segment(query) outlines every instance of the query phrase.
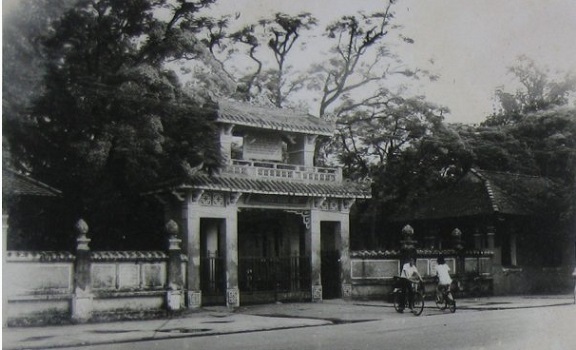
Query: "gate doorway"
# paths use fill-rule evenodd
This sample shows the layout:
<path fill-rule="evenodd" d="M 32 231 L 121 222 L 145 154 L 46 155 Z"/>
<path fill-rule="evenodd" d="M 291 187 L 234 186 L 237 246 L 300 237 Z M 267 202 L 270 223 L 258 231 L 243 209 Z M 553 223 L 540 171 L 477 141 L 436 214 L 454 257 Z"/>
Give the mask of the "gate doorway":
<path fill-rule="evenodd" d="M 341 275 L 339 241 L 339 236 L 340 222 L 321 222 L 321 278 L 323 299 L 335 299 L 341 297 Z"/>
<path fill-rule="evenodd" d="M 200 238 L 201 244 L 200 257 L 201 259 L 200 264 L 202 300 L 203 305 L 226 305 L 225 264 L 225 219 L 202 218 L 200 224 Z"/>
<path fill-rule="evenodd" d="M 300 217 L 282 210 L 275 210 L 245 209 L 238 215 L 238 249 L 239 255 L 238 274 L 239 286 L 243 305 L 262 303 L 308 300 L 310 295 L 310 256 L 305 254 L 305 229 Z"/>

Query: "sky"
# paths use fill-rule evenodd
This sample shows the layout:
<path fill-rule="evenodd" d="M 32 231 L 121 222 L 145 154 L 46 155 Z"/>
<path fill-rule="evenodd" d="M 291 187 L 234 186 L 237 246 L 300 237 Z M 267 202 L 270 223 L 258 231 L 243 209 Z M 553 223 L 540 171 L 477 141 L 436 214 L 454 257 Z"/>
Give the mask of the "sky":
<path fill-rule="evenodd" d="M 513 80 L 506 68 L 514 65 L 519 55 L 525 55 L 535 61 L 538 66 L 561 72 L 576 72 L 576 0 L 398 0 L 393 8 L 395 15 L 394 24 L 403 25 L 402 33 L 415 40 L 415 44 L 398 47 L 396 52 L 407 66 L 428 70 L 440 76 L 439 82 L 431 82 L 423 78 L 412 87 L 413 94 L 425 95 L 428 101 L 450 108 L 451 114 L 445 115 L 447 122 L 478 123 L 494 111 L 494 91 L 502 85 L 509 91 L 513 91 Z M 212 11 L 216 13 L 240 14 L 239 20 L 248 23 L 263 17 L 270 17 L 277 12 L 296 14 L 304 11 L 312 13 L 319 21 L 319 29 L 343 15 L 363 11 L 367 13 L 383 10 L 387 0 L 218 0 Z M 309 65 L 309 56 L 291 57 L 294 66 Z M 10 9 L 10 4 L 19 0 L 4 0 L 3 5 L 5 11 Z"/>
<path fill-rule="evenodd" d="M 439 81 L 420 80 L 413 90 L 417 93 L 425 95 L 429 101 L 448 107 L 452 113 L 445 115 L 447 122 L 478 123 L 494 110 L 494 91 L 501 85 L 513 92 L 513 80 L 506 68 L 515 64 L 520 55 L 527 55 L 540 67 L 550 69 L 553 77 L 556 71 L 576 73 L 576 1 L 572 0 L 398 0 L 393 9 L 395 13 L 395 23 L 403 26 L 402 33 L 415 40 L 415 44 L 401 49 L 397 52 L 408 66 L 426 69 L 441 76 Z M 219 0 L 215 10 L 230 13 L 241 13 L 240 19 L 248 22 L 261 17 L 267 17 L 277 12 L 296 14 L 304 11 L 309 12 L 319 19 L 321 28 L 342 15 L 360 11 L 369 12 L 384 9 L 386 0 Z"/>

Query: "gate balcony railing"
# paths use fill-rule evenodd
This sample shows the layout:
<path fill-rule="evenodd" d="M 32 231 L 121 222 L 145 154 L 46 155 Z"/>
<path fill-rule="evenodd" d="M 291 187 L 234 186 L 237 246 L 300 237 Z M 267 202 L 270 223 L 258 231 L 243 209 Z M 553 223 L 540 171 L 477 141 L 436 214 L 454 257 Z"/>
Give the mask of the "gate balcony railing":
<path fill-rule="evenodd" d="M 339 168 L 317 167 L 309 167 L 301 165 L 245 160 L 232 160 L 230 164 L 222 169 L 222 173 L 230 174 L 243 175 L 255 178 L 276 178 L 290 180 L 314 181 L 321 182 L 340 182 L 343 180 L 342 175 L 342 170 Z"/>
<path fill-rule="evenodd" d="M 309 257 L 303 256 L 289 256 L 285 257 L 239 257 L 239 286 L 241 291 L 249 292 L 264 291 L 269 291 L 286 292 L 308 290 L 310 286 L 310 263 Z"/>

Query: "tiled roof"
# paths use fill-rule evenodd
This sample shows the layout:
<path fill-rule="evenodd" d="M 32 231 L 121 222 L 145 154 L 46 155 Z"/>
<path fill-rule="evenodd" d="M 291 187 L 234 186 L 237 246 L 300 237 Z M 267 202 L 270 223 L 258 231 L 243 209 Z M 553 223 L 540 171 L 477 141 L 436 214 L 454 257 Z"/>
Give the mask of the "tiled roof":
<path fill-rule="evenodd" d="M 422 199 L 410 212 L 395 215 L 394 220 L 422 220 L 455 218 L 471 216 L 500 214 L 524 216 L 532 214 L 528 199 L 548 191 L 551 185 L 549 180 L 541 177 L 518 174 L 471 169 L 463 178 L 450 188 Z"/>
<path fill-rule="evenodd" d="M 3 195 L 24 196 L 60 196 L 61 192 L 43 183 L 22 174 L 20 174 L 10 169 L 2 168 L 2 191 Z"/>
<path fill-rule="evenodd" d="M 298 112 L 294 110 L 272 107 L 263 107 L 235 101 L 223 100 L 219 102 L 217 122 L 220 122 L 264 129 L 284 131 L 316 135 L 331 136 L 334 130 L 334 126 L 330 123 L 324 120 L 303 112 Z"/>
<path fill-rule="evenodd" d="M 371 190 L 369 185 L 363 183 L 341 182 L 312 183 L 291 181 L 260 179 L 236 176 L 211 176 L 203 174 L 197 174 L 182 180 L 174 180 L 161 185 L 161 190 L 172 189 L 194 189 L 261 194 L 272 194 L 296 196 L 323 197 L 346 198 L 371 198 Z"/>

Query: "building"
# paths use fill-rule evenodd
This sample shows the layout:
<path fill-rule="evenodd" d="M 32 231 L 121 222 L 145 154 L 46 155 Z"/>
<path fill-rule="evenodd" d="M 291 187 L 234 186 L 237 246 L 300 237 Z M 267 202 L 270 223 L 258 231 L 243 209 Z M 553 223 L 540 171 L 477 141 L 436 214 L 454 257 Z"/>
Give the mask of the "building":
<path fill-rule="evenodd" d="M 188 308 L 215 303 L 234 307 L 247 303 L 299 300 L 319 301 L 326 298 L 351 296 L 349 241 L 349 210 L 356 200 L 371 198 L 370 184 L 349 182 L 344 179 L 340 168 L 317 167 L 314 160 L 317 141 L 333 135 L 333 126 L 324 120 L 291 110 L 256 106 L 232 101 L 220 101 L 218 110 L 219 141 L 226 163 L 217 174 L 210 175 L 199 172 L 164 183 L 151 193 L 165 204 L 167 218 L 174 218 L 181 228 L 184 252 L 189 258 L 186 281 Z"/>
<path fill-rule="evenodd" d="M 7 283 L 11 276 L 7 276 L 7 259 L 9 225 L 14 226 L 14 220 L 17 227 L 21 221 L 34 222 L 33 228 L 42 229 L 44 222 L 43 217 L 34 212 L 30 213 L 23 210 L 30 206 L 28 204 L 42 201 L 42 199 L 54 199 L 61 196 L 61 192 L 49 186 L 30 177 L 5 167 L 2 167 L 2 229 L 3 233 L 2 242 L 2 262 L 3 268 L 2 279 L 4 288 L 12 287 L 12 283 Z M 3 310 L 8 310 L 8 297 L 9 291 L 3 288 L 2 301 Z M 3 311 L 3 326 L 7 325 L 7 312 Z M 30 232 L 24 232 L 25 235 Z M 20 276 L 13 276 L 17 278 Z"/>
<path fill-rule="evenodd" d="M 414 227 L 419 247 L 426 249 L 452 249 L 456 238 L 463 250 L 491 253 L 492 257 L 485 275 L 491 279 L 494 294 L 515 294 L 563 291 L 572 283 L 570 273 L 574 264 L 576 248 L 574 235 L 563 231 L 558 224 L 557 198 L 555 198 L 554 184 L 549 180 L 541 177 L 518 174 L 471 169 L 451 187 L 421 200 L 417 204 L 409 213 L 404 213 L 395 219 L 403 224 L 408 223 Z"/>

